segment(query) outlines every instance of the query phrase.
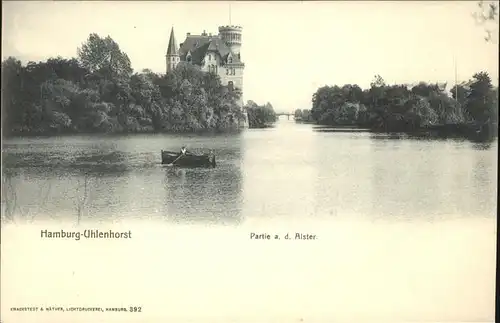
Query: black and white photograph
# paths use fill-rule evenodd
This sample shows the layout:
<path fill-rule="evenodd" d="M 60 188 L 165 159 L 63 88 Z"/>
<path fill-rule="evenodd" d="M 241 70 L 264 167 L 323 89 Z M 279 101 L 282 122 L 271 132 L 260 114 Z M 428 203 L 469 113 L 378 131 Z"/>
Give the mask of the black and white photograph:
<path fill-rule="evenodd" d="M 2 1 L 1 129 L 2 143 L 0 322 L 5 323 L 107 322 L 237 323 L 418 322 L 493 322 L 495 317 L 498 151 L 498 1 Z"/>

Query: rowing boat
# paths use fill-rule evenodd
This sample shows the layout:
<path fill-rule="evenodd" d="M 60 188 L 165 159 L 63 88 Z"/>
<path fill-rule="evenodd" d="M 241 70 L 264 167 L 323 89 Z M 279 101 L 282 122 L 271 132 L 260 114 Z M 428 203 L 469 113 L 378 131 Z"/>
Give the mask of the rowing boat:
<path fill-rule="evenodd" d="M 212 154 L 203 154 L 199 155 L 188 152 L 184 154 L 184 155 L 178 152 L 166 151 L 162 150 L 161 152 L 162 164 L 165 164 L 182 167 L 215 167 L 216 165 L 215 156 Z"/>

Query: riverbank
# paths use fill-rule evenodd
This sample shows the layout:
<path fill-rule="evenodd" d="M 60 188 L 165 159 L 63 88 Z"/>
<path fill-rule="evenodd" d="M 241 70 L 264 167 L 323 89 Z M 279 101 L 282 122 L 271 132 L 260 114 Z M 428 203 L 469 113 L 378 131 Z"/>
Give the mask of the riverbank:
<path fill-rule="evenodd" d="M 258 125 L 257 125 L 250 128 L 251 129 L 264 129 L 273 128 L 275 127 L 275 123 L 266 123 Z"/>
<path fill-rule="evenodd" d="M 462 139 L 477 142 L 489 142 L 493 141 L 498 137 L 497 128 L 487 124 L 482 126 L 473 124 L 457 124 L 435 125 L 409 130 L 401 129 L 388 129 L 372 127 L 372 128 L 353 125 L 322 125 L 311 121 L 309 122 L 297 122 L 299 123 L 312 124 L 316 125 L 313 131 L 322 132 L 349 132 L 353 133 L 358 132 L 366 132 L 376 134 L 398 135 L 402 134 L 411 138 L 434 139 Z"/>
<path fill-rule="evenodd" d="M 79 135 L 90 136 L 94 135 L 98 136 L 103 135 L 115 136 L 149 134 L 156 135 L 154 134 L 177 135 L 205 135 L 228 134 L 239 134 L 249 127 L 236 126 L 235 127 L 223 129 L 209 129 L 187 130 L 163 130 L 161 131 L 149 129 L 148 130 L 130 131 L 125 130 L 119 131 L 46 131 L 35 131 L 13 132 L 3 134 L 3 138 L 21 138 L 44 137 L 75 136 L 81 136 Z"/>
<path fill-rule="evenodd" d="M 316 124 L 316 122 L 312 120 L 305 120 L 295 117 L 295 119 L 294 119 L 296 123 L 311 124 Z"/>

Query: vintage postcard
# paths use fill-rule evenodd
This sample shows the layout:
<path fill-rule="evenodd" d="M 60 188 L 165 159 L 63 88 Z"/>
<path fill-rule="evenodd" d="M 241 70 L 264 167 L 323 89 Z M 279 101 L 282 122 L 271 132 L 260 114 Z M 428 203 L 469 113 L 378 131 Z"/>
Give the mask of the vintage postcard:
<path fill-rule="evenodd" d="M 1 323 L 127 322 L 218 323 L 347 322 L 494 322 L 495 309 L 497 218 L 498 90 L 498 2 L 486 1 L 320 1 L 259 2 L 227 1 L 4 1 L 2 19 L 2 104 Z"/>

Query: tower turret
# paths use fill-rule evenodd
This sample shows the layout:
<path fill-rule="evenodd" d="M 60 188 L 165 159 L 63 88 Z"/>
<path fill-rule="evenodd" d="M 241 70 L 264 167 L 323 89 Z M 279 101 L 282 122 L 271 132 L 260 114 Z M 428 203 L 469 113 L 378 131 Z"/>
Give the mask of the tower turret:
<path fill-rule="evenodd" d="M 235 26 L 231 25 L 229 26 L 221 26 L 218 28 L 220 37 L 227 45 L 233 53 L 239 56 L 240 52 L 240 48 L 242 43 L 242 26 Z"/>
<path fill-rule="evenodd" d="M 166 56 L 166 73 L 168 73 L 174 69 L 180 61 L 179 51 L 175 38 L 174 32 L 174 28 L 172 27 L 169 41 Z"/>

